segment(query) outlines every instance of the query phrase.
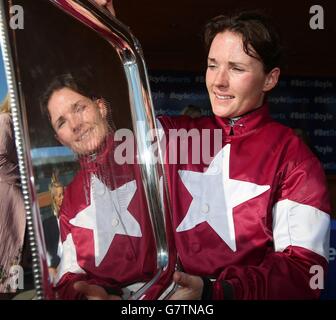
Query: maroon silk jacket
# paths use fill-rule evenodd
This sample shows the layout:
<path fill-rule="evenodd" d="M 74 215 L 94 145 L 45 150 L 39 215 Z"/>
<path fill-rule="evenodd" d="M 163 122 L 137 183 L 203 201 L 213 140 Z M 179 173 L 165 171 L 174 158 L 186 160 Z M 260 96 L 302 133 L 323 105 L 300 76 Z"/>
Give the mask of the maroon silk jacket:
<path fill-rule="evenodd" d="M 131 164 L 119 165 L 114 161 L 115 144 L 111 136 L 104 148 L 96 157 L 85 157 L 80 160 L 81 168 L 71 183 L 66 189 L 60 213 L 60 219 L 61 237 L 63 245 L 63 253 L 58 273 L 58 277 L 55 289 L 57 297 L 61 299 L 84 299 L 87 298 L 73 288 L 74 282 L 84 280 L 91 284 L 96 284 L 109 290 L 115 288 L 114 294 L 121 294 L 121 288 L 133 283 L 147 281 L 153 277 L 156 269 L 156 263 L 155 244 L 140 176 L 139 168 Z"/>
<path fill-rule="evenodd" d="M 326 271 L 329 248 L 330 205 L 323 170 L 318 160 L 303 142 L 296 136 L 292 130 L 272 120 L 269 115 L 268 106 L 265 105 L 235 121 L 216 117 L 203 117 L 196 119 L 185 117 L 158 117 L 166 136 L 167 146 L 165 153 L 167 176 L 172 205 L 174 234 L 177 249 L 184 271 L 190 274 L 214 278 L 212 299 L 226 299 L 233 293 L 235 299 L 311 299 L 319 296 L 315 275 L 321 276 Z M 184 129 L 196 137 L 192 145 L 191 138 L 179 131 L 180 139 L 176 138 L 178 129 Z M 215 135 L 220 136 L 215 146 Z M 198 154 L 204 156 L 198 161 Z M 209 151 L 212 156 L 207 160 Z"/>

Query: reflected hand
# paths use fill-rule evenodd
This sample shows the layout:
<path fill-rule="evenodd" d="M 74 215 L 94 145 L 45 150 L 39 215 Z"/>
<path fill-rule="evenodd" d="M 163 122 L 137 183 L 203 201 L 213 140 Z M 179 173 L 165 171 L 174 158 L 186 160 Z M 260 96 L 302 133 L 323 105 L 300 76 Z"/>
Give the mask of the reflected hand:
<path fill-rule="evenodd" d="M 176 284 L 180 286 L 177 290 L 169 299 L 170 300 L 200 300 L 202 296 L 203 286 L 204 285 L 203 281 L 201 277 L 197 276 L 190 275 L 183 272 L 176 271 L 173 276 L 173 279 Z"/>
<path fill-rule="evenodd" d="M 50 276 L 51 283 L 55 283 L 54 282 L 57 276 L 57 268 L 51 267 L 48 268 L 49 274 L 49 278 Z"/>
<path fill-rule="evenodd" d="M 83 294 L 87 297 L 88 300 L 121 300 L 121 297 L 120 297 L 116 295 L 109 295 L 103 287 L 96 285 L 91 285 L 84 281 L 79 281 L 74 283 L 74 289 Z"/>
<path fill-rule="evenodd" d="M 113 4 L 113 0 L 94 0 L 97 4 L 104 7 L 114 16 L 116 16 L 115 10 Z"/>

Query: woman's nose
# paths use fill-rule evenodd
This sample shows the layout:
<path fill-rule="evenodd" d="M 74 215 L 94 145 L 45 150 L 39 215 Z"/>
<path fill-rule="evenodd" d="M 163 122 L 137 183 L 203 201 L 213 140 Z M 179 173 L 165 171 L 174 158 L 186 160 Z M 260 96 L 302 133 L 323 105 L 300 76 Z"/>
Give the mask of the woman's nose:
<path fill-rule="evenodd" d="M 229 87 L 229 79 L 227 71 L 228 70 L 222 69 L 220 70 L 219 70 L 216 76 L 215 81 L 215 85 L 219 87 L 223 87 L 225 88 Z"/>
<path fill-rule="evenodd" d="M 71 116 L 68 121 L 69 121 L 70 127 L 73 132 L 78 132 L 80 129 L 82 125 L 82 123 L 81 119 L 77 116 Z"/>

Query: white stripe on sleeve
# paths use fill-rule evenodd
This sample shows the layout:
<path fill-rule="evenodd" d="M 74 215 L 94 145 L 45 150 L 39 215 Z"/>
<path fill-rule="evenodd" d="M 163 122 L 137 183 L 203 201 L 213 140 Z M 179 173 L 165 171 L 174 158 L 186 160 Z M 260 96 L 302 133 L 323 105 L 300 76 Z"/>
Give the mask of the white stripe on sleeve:
<path fill-rule="evenodd" d="M 322 256 L 328 260 L 329 252 L 330 226 L 330 216 L 326 213 L 314 207 L 296 202 L 288 199 L 277 202 L 273 208 L 273 234 L 275 251 L 281 252 L 288 246 L 299 246 L 312 251 Z"/>

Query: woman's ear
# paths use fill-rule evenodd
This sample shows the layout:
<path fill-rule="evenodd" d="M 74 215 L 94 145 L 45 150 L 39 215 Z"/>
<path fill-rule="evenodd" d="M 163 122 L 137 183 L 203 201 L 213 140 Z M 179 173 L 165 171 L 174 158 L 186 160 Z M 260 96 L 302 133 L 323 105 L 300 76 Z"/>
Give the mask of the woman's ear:
<path fill-rule="evenodd" d="M 263 91 L 265 92 L 269 91 L 275 87 L 278 82 L 278 81 L 280 74 L 280 70 L 277 66 L 276 68 L 274 68 L 266 75 L 266 79 L 264 84 Z"/>
<path fill-rule="evenodd" d="M 100 99 L 96 99 L 96 102 L 100 112 L 103 118 L 106 119 L 107 115 L 107 104 L 106 104 L 104 99 L 102 98 L 98 98 Z"/>

